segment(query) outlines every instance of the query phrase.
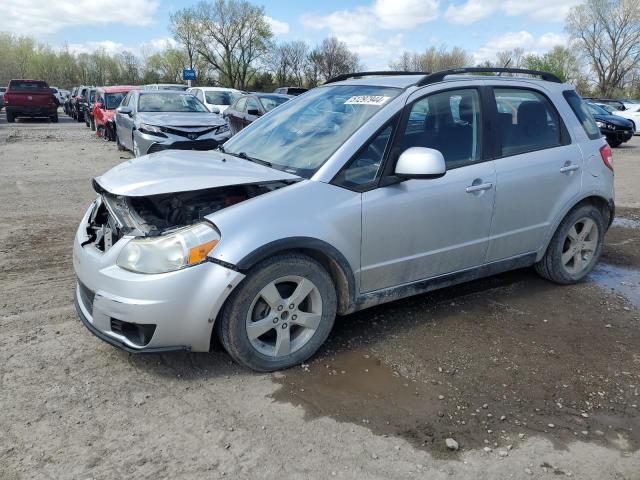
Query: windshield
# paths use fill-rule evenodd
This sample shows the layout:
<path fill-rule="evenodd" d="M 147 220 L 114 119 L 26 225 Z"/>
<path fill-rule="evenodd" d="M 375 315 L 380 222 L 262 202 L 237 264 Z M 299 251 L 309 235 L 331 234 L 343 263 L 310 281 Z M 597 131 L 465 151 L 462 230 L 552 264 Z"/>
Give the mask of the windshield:
<path fill-rule="evenodd" d="M 264 107 L 265 111 L 269 111 L 278 106 L 286 102 L 291 99 L 286 97 L 274 96 L 259 96 L 258 98 Z"/>
<path fill-rule="evenodd" d="M 105 99 L 105 109 L 111 110 L 117 108 L 120 104 L 123 98 L 126 96 L 127 92 L 119 92 L 117 93 L 110 93 L 106 94 Z"/>
<path fill-rule="evenodd" d="M 217 105 L 222 105 L 227 106 L 232 104 L 239 96 L 231 92 L 225 91 L 206 91 L 205 94 L 206 102 L 210 104 Z"/>
<path fill-rule="evenodd" d="M 208 112 L 208 109 L 198 100 L 190 94 L 166 93 L 159 92 L 157 93 L 148 93 L 140 95 L 138 106 L 138 112 Z"/>
<path fill-rule="evenodd" d="M 394 88 L 366 86 L 337 85 L 317 88 L 281 106 L 268 115 L 265 120 L 259 119 L 232 138 L 224 145 L 225 152 L 236 155 L 243 153 L 249 157 L 268 162 L 275 168 L 282 169 L 308 178 L 357 130 L 394 98 L 400 94 L 401 90 Z"/>
<path fill-rule="evenodd" d="M 188 86 L 176 85 L 160 85 L 157 87 L 161 90 L 178 91 L 186 91 L 188 88 Z"/>
<path fill-rule="evenodd" d="M 607 115 L 609 115 L 609 112 L 605 110 L 605 109 L 598 105 L 589 103 L 588 105 L 589 109 L 592 114 Z"/>

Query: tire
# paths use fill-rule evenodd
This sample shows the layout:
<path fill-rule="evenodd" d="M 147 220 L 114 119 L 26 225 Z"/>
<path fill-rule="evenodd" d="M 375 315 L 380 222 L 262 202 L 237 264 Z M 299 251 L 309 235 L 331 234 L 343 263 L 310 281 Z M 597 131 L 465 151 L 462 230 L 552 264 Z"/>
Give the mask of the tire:
<path fill-rule="evenodd" d="M 77 112 L 76 116 L 76 120 L 78 123 L 83 122 L 83 117 L 84 115 L 81 116 L 80 112 Z"/>
<path fill-rule="evenodd" d="M 337 306 L 335 287 L 329 274 L 318 262 L 304 255 L 291 253 L 278 255 L 264 260 L 253 267 L 239 286 L 235 289 L 227 300 L 216 324 L 216 331 L 224 348 L 235 361 L 253 370 L 264 372 L 288 368 L 303 362 L 312 356 L 326 340 L 334 324 Z M 304 290 L 311 288 L 310 293 L 298 298 L 299 303 L 292 299 L 293 292 L 302 285 Z M 299 325 L 302 317 L 306 318 L 306 326 Z M 289 337 L 290 342 L 282 340 Z M 265 296 L 264 292 L 272 293 Z"/>
<path fill-rule="evenodd" d="M 90 123 L 89 116 L 85 114 L 84 117 L 84 122 L 86 126 L 87 127 L 89 128 L 90 127 Z"/>
<path fill-rule="evenodd" d="M 610 147 L 615 148 L 619 147 L 623 142 L 619 140 L 607 140 L 607 141 L 610 146 Z"/>
<path fill-rule="evenodd" d="M 602 214 L 595 206 L 587 204 L 576 208 L 569 212 L 558 227 L 552 238 L 542 259 L 535 264 L 535 271 L 544 278 L 559 284 L 571 284 L 579 282 L 590 272 L 601 256 L 606 228 Z M 583 238 L 585 228 L 590 228 L 588 236 Z M 581 239 L 576 243 L 573 238 Z M 596 236 L 593 235 L 592 231 L 596 231 Z M 575 255 L 569 254 L 573 250 Z"/>
<path fill-rule="evenodd" d="M 51 122 L 54 123 L 58 123 L 59 119 L 57 112 L 56 114 L 50 117 Z"/>
<path fill-rule="evenodd" d="M 90 128 L 92 131 L 96 131 L 96 127 L 95 122 L 93 117 L 89 117 L 90 127 Z"/>
<path fill-rule="evenodd" d="M 11 112 L 7 111 L 6 114 L 7 122 L 9 123 L 13 123 L 15 122 L 15 118 L 13 114 Z"/>

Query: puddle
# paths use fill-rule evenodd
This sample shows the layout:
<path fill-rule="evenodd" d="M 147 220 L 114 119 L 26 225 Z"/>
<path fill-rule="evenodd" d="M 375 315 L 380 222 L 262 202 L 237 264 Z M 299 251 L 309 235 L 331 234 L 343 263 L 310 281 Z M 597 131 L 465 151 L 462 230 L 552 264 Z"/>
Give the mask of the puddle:
<path fill-rule="evenodd" d="M 603 263 L 599 263 L 589 275 L 590 279 L 603 288 L 610 290 L 627 298 L 635 307 L 640 308 L 640 271 Z"/>
<path fill-rule="evenodd" d="M 613 227 L 625 228 L 636 229 L 640 229 L 640 220 L 638 220 L 622 217 L 615 217 L 612 224 Z"/>

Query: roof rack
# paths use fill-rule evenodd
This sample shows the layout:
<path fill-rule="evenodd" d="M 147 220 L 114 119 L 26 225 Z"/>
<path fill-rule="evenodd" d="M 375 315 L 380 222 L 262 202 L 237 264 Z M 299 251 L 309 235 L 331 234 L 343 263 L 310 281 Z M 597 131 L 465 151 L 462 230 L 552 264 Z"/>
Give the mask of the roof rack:
<path fill-rule="evenodd" d="M 403 71 L 368 71 L 366 72 L 357 72 L 342 74 L 331 78 L 327 80 L 324 84 L 328 84 L 354 78 L 361 78 L 367 76 L 389 76 L 412 75 L 429 75 L 429 72 Z"/>
<path fill-rule="evenodd" d="M 423 86 L 444 80 L 446 76 L 459 74 L 472 73 L 515 73 L 539 76 L 544 80 L 556 83 L 563 83 L 556 75 L 542 71 L 516 68 L 492 67 L 467 67 L 463 68 L 458 68 L 440 71 L 429 74 L 416 83 L 416 86 Z"/>

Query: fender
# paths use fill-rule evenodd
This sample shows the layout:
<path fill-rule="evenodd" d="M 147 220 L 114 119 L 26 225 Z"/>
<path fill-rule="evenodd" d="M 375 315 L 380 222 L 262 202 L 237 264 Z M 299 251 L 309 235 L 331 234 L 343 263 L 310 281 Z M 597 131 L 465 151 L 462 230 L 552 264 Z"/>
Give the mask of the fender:
<path fill-rule="evenodd" d="M 551 228 L 549 230 L 542 248 L 537 252 L 536 261 L 539 261 L 545 253 L 552 238 L 562 221 L 570 211 L 583 201 L 589 198 L 599 198 L 608 205 L 610 215 L 607 224 L 607 230 L 613 221 L 615 214 L 615 204 L 613 199 L 608 199 L 598 191 L 591 191 L 589 192 L 585 192 L 580 196 L 576 197 L 575 201 L 570 204 L 570 206 L 562 210 L 560 214 L 555 218 Z"/>
<path fill-rule="evenodd" d="M 330 244 L 322 240 L 311 237 L 289 237 L 273 241 L 261 246 L 244 257 L 235 265 L 236 269 L 242 272 L 245 272 L 262 260 L 278 253 L 293 250 L 316 252 L 335 263 L 341 272 L 347 284 L 342 287 L 338 283 L 335 288 L 342 290 L 346 286 L 346 295 L 341 295 L 338 291 L 339 301 L 339 313 L 344 314 L 355 310 L 355 306 L 356 286 L 355 277 L 351 266 L 345 257 L 340 251 Z M 328 272 L 333 275 L 333 271 Z"/>

